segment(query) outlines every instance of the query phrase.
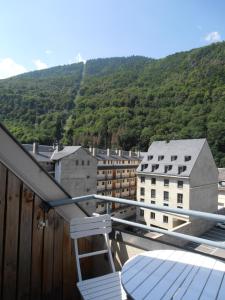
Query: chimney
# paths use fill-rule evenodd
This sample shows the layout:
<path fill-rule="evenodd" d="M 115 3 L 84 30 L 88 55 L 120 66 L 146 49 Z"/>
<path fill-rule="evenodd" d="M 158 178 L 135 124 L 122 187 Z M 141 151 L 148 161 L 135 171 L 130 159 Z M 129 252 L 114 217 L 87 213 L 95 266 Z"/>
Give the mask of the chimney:
<path fill-rule="evenodd" d="M 92 149 L 92 155 L 95 156 L 96 156 L 96 152 L 97 154 L 96 149 L 94 146 Z"/>
<path fill-rule="evenodd" d="M 122 150 L 118 150 L 118 154 L 121 158 L 122 154 Z"/>
<path fill-rule="evenodd" d="M 32 150 L 33 154 L 37 154 L 38 152 L 38 144 L 39 143 L 35 142 L 33 144 L 33 152 Z"/>
<path fill-rule="evenodd" d="M 132 151 L 130 149 L 129 153 L 129 157 L 132 157 Z"/>
<path fill-rule="evenodd" d="M 110 156 L 111 152 L 109 148 L 107 148 L 107 156 Z"/>
<path fill-rule="evenodd" d="M 89 150 L 89 152 L 92 153 L 92 147 L 90 145 Z"/>

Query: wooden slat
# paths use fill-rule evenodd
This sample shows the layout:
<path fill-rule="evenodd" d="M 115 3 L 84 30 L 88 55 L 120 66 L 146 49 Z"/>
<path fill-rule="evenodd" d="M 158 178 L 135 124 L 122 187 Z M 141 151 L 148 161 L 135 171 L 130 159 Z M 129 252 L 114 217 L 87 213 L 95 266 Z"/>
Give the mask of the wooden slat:
<path fill-rule="evenodd" d="M 110 222 L 109 220 L 104 222 L 100 221 L 92 223 L 88 223 L 82 224 L 71 225 L 70 230 L 71 234 L 73 232 L 77 232 L 87 230 L 91 230 L 103 228 L 107 227 L 111 227 L 111 220 Z"/>
<path fill-rule="evenodd" d="M 69 230 L 69 224 L 65 222 L 64 222 L 63 243 L 63 295 L 63 300 L 69 300 L 73 298 L 73 295 L 75 299 L 79 299 L 79 294 L 75 284 L 76 280 L 76 273 L 74 257 L 72 255 L 72 247 Z"/>
<path fill-rule="evenodd" d="M 40 198 L 36 195 L 34 201 L 33 222 L 33 226 L 32 231 L 33 229 L 32 238 L 32 260 L 31 281 L 31 299 L 34 300 L 41 300 L 42 298 L 42 276 L 43 254 L 42 256 L 43 248 L 43 229 L 39 227 L 39 222 L 44 220 L 44 213 L 40 206 L 42 202 Z"/>
<path fill-rule="evenodd" d="M 84 299 L 87 300 L 96 299 L 100 300 L 101 299 L 109 299 L 113 298 L 120 299 L 126 299 L 126 295 L 121 285 L 120 276 L 120 272 L 115 272 L 117 273 L 114 273 L 103 276 L 98 277 L 78 283 L 78 286 Z"/>
<path fill-rule="evenodd" d="M 19 255 L 18 270 L 18 288 L 17 286 L 18 292 L 17 299 L 23 300 L 30 299 L 30 282 L 31 260 L 32 234 L 32 220 L 33 202 L 34 194 L 25 186 L 23 186 L 22 195 L 21 205 L 20 222 Z"/>
<path fill-rule="evenodd" d="M 48 213 L 45 213 L 45 221 L 48 220 L 48 224 L 46 228 L 45 226 L 44 233 L 44 239 L 43 260 L 43 272 L 42 277 L 43 275 L 42 292 L 42 299 L 51 299 L 52 295 L 53 283 L 53 263 L 54 235 L 54 220 L 55 212 L 52 208 Z"/>
<path fill-rule="evenodd" d="M 71 238 L 77 239 L 78 238 L 91 236 L 96 235 L 103 234 L 107 233 L 107 234 L 111 232 L 111 227 L 108 227 L 99 229 L 84 231 L 74 232 L 76 233 L 72 232 L 71 234 Z"/>
<path fill-rule="evenodd" d="M 70 222 L 71 225 L 73 225 L 86 224 L 93 223 L 101 221 L 108 221 L 106 220 L 110 221 L 111 219 L 109 215 L 105 214 L 106 215 L 99 215 L 101 216 L 79 218 L 73 218 Z"/>
<path fill-rule="evenodd" d="M 3 166 L 0 162 L 0 296 L 1 298 L 2 290 L 2 276 L 3 258 L 3 251 L 4 233 L 5 209 L 5 205 L 6 189 L 7 171 L 7 170 L 4 165 Z"/>
<path fill-rule="evenodd" d="M 63 268 L 63 229 L 64 223 L 62 217 L 61 217 L 57 214 L 55 214 L 54 227 L 54 257 L 53 278 L 53 294 L 54 300 L 58 300 L 62 299 L 62 294 L 63 288 L 62 284 Z"/>
<path fill-rule="evenodd" d="M 17 260 L 18 244 L 19 222 L 20 193 L 21 183 L 19 179 L 9 170 L 8 177 L 7 199 L 6 208 L 7 206 L 6 215 L 5 243 L 4 267 L 3 274 L 4 277 L 3 282 L 3 299 L 8 300 L 15 299 L 16 297 L 17 270 Z"/>

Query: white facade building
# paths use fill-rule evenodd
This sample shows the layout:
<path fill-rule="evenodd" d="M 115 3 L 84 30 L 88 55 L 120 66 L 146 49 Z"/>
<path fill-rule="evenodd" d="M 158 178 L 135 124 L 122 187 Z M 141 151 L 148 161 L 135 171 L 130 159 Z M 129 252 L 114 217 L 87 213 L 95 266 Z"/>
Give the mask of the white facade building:
<path fill-rule="evenodd" d="M 217 212 L 218 182 L 218 171 L 206 139 L 188 139 L 186 140 L 178 140 L 153 142 L 149 148 L 147 153 L 139 166 L 137 170 L 137 200 L 142 202 L 175 208 L 197 210 L 208 212 Z M 171 229 L 187 221 L 191 221 L 189 217 L 185 217 L 180 215 L 175 216 L 160 212 L 139 209 L 137 212 L 137 220 L 144 222 L 148 225 L 156 226 L 167 229 Z"/>

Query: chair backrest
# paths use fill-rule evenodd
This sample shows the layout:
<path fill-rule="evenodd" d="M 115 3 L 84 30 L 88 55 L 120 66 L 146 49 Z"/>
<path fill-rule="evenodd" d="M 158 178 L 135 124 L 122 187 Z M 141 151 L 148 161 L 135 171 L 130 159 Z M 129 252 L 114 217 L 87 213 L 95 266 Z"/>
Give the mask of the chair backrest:
<path fill-rule="evenodd" d="M 75 239 L 83 237 L 91 236 L 101 234 L 106 234 L 110 233 L 112 229 L 110 216 L 106 214 L 107 215 L 102 215 L 98 216 L 81 218 L 75 218 L 71 220 L 70 225 L 70 233 L 72 238 Z"/>
<path fill-rule="evenodd" d="M 106 214 L 107 215 L 102 215 L 91 217 L 79 218 L 75 218 L 71 220 L 70 225 L 70 230 L 71 238 L 74 239 L 74 243 L 76 260 L 77 265 L 78 277 L 79 281 L 82 281 L 82 278 L 80 264 L 80 258 L 103 254 L 107 253 L 109 258 L 109 262 L 111 266 L 112 272 L 115 272 L 115 268 L 110 248 L 108 233 L 110 233 L 112 229 L 111 220 L 110 216 Z M 101 234 L 104 236 L 106 247 L 106 249 L 92 252 L 83 254 L 79 254 L 77 239 L 79 238 L 97 235 Z"/>

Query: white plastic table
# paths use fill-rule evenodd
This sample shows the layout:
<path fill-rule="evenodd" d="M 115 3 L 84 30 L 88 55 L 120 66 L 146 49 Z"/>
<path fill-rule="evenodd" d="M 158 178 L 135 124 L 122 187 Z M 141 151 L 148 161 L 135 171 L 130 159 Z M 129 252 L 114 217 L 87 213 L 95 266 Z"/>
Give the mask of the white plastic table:
<path fill-rule="evenodd" d="M 167 300 L 171 299 L 176 300 L 193 300 L 197 299 L 202 300 L 211 300 L 215 299 L 220 300 L 225 300 L 225 263 L 219 260 L 209 257 L 189 252 L 172 250 L 157 250 L 153 251 L 145 252 L 130 259 L 125 263 L 122 269 L 122 284 L 125 290 L 131 299 L 139 300 L 141 299 L 158 300 L 160 299 Z"/>

